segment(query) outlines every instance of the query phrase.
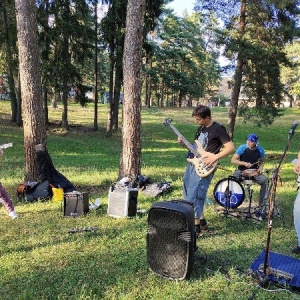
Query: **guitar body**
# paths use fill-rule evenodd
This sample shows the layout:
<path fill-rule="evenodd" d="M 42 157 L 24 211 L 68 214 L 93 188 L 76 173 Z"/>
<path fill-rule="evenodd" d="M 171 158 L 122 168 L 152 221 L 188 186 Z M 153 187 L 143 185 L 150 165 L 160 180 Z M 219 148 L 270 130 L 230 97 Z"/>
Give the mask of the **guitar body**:
<path fill-rule="evenodd" d="M 195 171 L 198 176 L 204 178 L 202 177 L 206 177 L 209 175 L 216 169 L 217 163 L 214 164 L 210 166 L 205 165 L 201 160 L 201 158 L 193 157 L 195 158 L 187 158 L 187 161 L 191 162 L 195 167 Z"/>
<path fill-rule="evenodd" d="M 194 158 L 187 158 L 187 161 L 193 164 L 195 167 L 196 174 L 201 178 L 206 177 L 212 173 L 217 167 L 218 163 L 218 161 L 216 161 L 213 165 L 209 166 L 205 165 L 202 161 L 202 157 L 204 157 L 206 153 L 206 152 L 203 148 L 199 140 L 195 140 L 196 146 L 197 144 L 197 149 L 194 148 L 181 134 L 171 123 L 171 120 L 167 118 L 164 123 L 165 124 L 170 126 L 172 130 L 176 133 L 178 137 L 181 137 L 183 142 L 188 149 L 194 154 Z"/>
<path fill-rule="evenodd" d="M 218 161 L 213 164 L 214 165 L 209 166 L 205 165 L 202 161 L 202 157 L 205 155 L 205 151 L 202 146 L 200 142 L 201 141 L 195 140 L 195 142 L 197 146 L 197 150 L 201 156 L 195 156 L 192 158 L 187 158 L 187 161 L 193 164 L 194 165 L 196 174 L 200 177 L 206 177 L 212 173 L 216 168 L 218 164 Z"/>

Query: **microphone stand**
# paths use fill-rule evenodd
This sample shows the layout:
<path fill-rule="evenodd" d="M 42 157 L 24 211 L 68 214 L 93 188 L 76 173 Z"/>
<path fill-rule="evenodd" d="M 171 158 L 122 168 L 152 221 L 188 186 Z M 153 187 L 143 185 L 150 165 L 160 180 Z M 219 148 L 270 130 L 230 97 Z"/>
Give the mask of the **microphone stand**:
<path fill-rule="evenodd" d="M 271 234 L 272 228 L 272 221 L 274 200 L 275 198 L 277 185 L 279 174 L 280 169 L 286 157 L 286 155 L 290 146 L 291 142 L 291 140 L 294 134 L 294 130 L 293 130 L 289 132 L 287 144 L 283 154 L 282 155 L 279 163 L 277 167 L 277 168 L 274 169 L 272 177 L 272 187 L 271 192 L 269 196 L 269 202 L 268 223 L 268 231 L 267 240 L 263 270 L 263 275 L 265 276 L 270 273 L 271 269 L 269 265 L 270 249 Z M 262 281 L 264 284 L 268 282 L 269 281 L 262 277 Z"/>

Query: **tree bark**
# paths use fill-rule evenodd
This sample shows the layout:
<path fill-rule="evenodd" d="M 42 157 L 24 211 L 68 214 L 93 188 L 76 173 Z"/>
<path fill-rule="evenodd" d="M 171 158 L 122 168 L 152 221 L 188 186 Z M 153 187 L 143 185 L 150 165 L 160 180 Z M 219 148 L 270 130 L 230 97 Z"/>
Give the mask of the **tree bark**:
<path fill-rule="evenodd" d="M 235 124 L 237 112 L 238 103 L 240 92 L 242 82 L 243 70 L 243 60 L 241 55 L 242 47 L 242 39 L 245 31 L 246 21 L 246 1 L 244 0 L 241 3 L 240 18 L 239 25 L 240 47 L 237 59 L 234 78 L 234 82 L 229 111 L 228 127 L 228 131 L 229 135 L 233 138 Z"/>
<path fill-rule="evenodd" d="M 146 4 L 146 0 L 128 0 L 127 11 L 125 38 L 123 62 L 124 82 L 124 94 L 123 117 L 122 140 L 122 148 L 120 166 L 119 177 L 127 176 L 133 180 L 140 174 L 141 168 L 141 99 L 142 79 L 141 75 L 142 61 L 143 29 L 144 19 Z"/>
<path fill-rule="evenodd" d="M 20 76 L 21 84 L 22 106 L 23 115 L 24 137 L 25 165 L 25 180 L 34 181 L 37 179 L 37 163 L 35 153 L 35 146 L 38 144 L 46 144 L 46 129 L 43 108 L 41 76 L 38 42 L 38 36 L 36 14 L 36 9 L 34 0 L 16 0 L 15 3 L 16 9 L 17 31 L 18 43 Z"/>
<path fill-rule="evenodd" d="M 17 100 L 15 83 L 14 79 L 13 60 L 11 50 L 11 38 L 9 32 L 9 26 L 7 16 L 7 12 L 5 7 L 3 4 L 2 10 L 3 24 L 4 28 L 5 44 L 5 54 L 7 63 L 8 77 L 8 83 L 10 91 L 11 113 L 12 111 L 11 120 L 13 122 L 17 122 L 18 105 Z"/>

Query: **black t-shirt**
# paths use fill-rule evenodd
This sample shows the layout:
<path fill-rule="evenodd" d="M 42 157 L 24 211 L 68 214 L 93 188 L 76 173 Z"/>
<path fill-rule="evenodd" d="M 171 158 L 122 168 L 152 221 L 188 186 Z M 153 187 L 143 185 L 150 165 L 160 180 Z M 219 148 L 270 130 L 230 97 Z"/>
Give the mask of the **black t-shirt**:
<path fill-rule="evenodd" d="M 254 166 L 250 168 L 253 169 L 258 169 L 259 167 L 259 165 L 257 163 L 261 157 L 261 153 L 260 152 L 257 148 L 252 150 L 253 149 L 248 148 L 247 147 L 241 156 L 240 154 L 240 159 L 241 161 L 245 161 L 256 165 L 252 165 Z M 238 166 L 238 169 L 242 171 L 247 169 L 249 169 L 244 166 Z"/>
<path fill-rule="evenodd" d="M 211 126 L 207 127 L 203 126 L 200 126 L 197 131 L 195 136 L 195 140 L 199 140 L 202 145 L 203 149 L 208 152 L 216 154 L 220 152 L 221 147 L 226 143 L 231 141 L 231 139 L 227 132 L 225 127 L 217 122 L 213 122 Z"/>

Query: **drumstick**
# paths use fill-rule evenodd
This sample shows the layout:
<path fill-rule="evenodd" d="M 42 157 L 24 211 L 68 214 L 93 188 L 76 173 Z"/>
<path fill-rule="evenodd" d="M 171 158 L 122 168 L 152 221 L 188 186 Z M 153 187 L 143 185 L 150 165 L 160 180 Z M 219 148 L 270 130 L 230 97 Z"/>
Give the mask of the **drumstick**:
<path fill-rule="evenodd" d="M 258 164 L 263 161 L 263 158 L 259 158 L 261 159 L 257 159 L 259 160 L 251 165 L 252 167 L 253 165 Z"/>

